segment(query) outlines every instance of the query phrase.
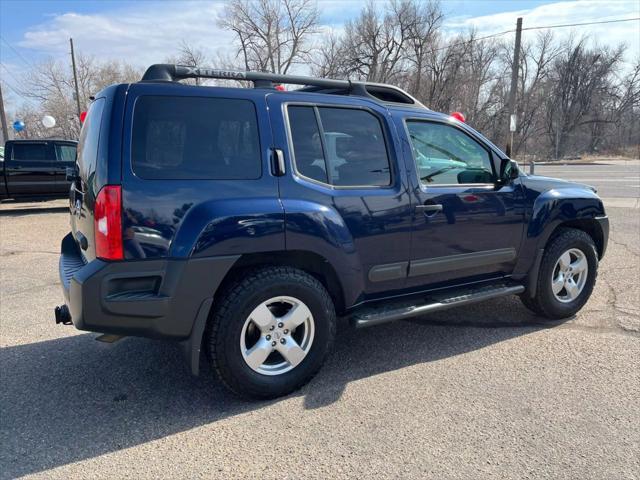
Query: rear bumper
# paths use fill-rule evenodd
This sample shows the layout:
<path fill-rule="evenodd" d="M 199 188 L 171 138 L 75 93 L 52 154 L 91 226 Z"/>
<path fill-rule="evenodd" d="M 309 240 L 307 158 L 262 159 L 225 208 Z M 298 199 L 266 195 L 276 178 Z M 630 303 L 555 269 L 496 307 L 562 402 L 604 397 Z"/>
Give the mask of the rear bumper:
<path fill-rule="evenodd" d="M 59 273 L 65 299 L 70 311 L 73 324 L 77 329 L 104 333 L 184 340 L 190 338 L 197 316 L 209 313 L 200 311 L 211 305 L 212 297 L 226 274 L 239 256 L 228 256 L 192 259 L 164 259 L 108 262 L 97 259 L 86 264 L 71 233 L 62 240 L 59 267 Z"/>

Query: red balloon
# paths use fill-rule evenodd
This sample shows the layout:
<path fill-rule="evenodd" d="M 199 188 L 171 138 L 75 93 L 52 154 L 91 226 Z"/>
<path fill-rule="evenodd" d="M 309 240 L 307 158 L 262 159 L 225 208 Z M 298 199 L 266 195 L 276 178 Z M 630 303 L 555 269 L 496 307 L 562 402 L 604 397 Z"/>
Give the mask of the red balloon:
<path fill-rule="evenodd" d="M 80 119 L 81 123 L 84 123 L 85 119 L 86 119 L 87 113 L 88 112 L 84 111 L 80 113 Z"/>
<path fill-rule="evenodd" d="M 457 112 L 457 111 L 450 114 L 451 117 L 461 122 L 465 123 L 465 117 L 461 112 Z"/>
<path fill-rule="evenodd" d="M 280 91 L 286 91 L 285 87 L 283 86 L 285 85 L 277 85 L 273 88 L 275 88 L 275 90 Z"/>

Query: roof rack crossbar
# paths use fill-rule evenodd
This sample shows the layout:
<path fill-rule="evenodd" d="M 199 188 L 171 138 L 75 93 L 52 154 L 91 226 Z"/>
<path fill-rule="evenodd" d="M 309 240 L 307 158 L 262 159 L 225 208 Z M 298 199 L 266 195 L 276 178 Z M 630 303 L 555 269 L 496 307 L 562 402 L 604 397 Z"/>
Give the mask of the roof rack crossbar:
<path fill-rule="evenodd" d="M 312 85 L 327 88 L 349 88 L 351 82 L 348 80 L 338 80 L 299 76 L 276 74 L 265 72 L 243 71 L 225 70 L 199 67 L 195 67 L 167 64 L 156 64 L 149 67 L 142 77 L 142 81 L 176 81 L 189 78 L 208 78 L 252 81 L 257 86 L 264 86 L 282 83 L 304 85 Z"/>
<path fill-rule="evenodd" d="M 421 103 L 406 92 L 396 86 L 384 84 L 357 81 L 320 78 L 301 76 L 277 74 L 266 72 L 244 71 L 225 70 L 202 67 L 196 67 L 168 64 L 154 64 L 147 69 L 141 80 L 146 81 L 177 81 L 190 78 L 201 78 L 224 79 L 247 81 L 252 81 L 255 88 L 271 88 L 276 84 L 295 84 L 305 86 L 300 91 L 310 91 L 315 90 L 319 91 L 332 89 L 345 91 L 350 95 L 364 96 L 381 100 L 373 91 L 384 92 L 390 92 L 396 99 L 386 101 L 412 104 L 423 107 Z"/>

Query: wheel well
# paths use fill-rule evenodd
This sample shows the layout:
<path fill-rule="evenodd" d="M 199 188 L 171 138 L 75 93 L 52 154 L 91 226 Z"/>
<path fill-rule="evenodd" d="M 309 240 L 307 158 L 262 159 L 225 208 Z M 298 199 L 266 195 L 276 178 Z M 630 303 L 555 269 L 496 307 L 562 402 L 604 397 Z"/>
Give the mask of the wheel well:
<path fill-rule="evenodd" d="M 325 287 L 333 300 L 337 314 L 345 311 L 344 298 L 341 282 L 333 267 L 325 258 L 312 252 L 291 250 L 287 251 L 265 252 L 253 254 L 247 254 L 238 259 L 226 276 L 217 291 L 216 296 L 224 292 L 225 288 L 246 274 L 247 270 L 273 265 L 294 267 L 304 271 L 318 279 Z"/>
<path fill-rule="evenodd" d="M 601 258 L 603 253 L 604 241 L 603 233 L 599 224 L 595 219 L 580 219 L 578 220 L 573 220 L 564 222 L 557 226 L 548 239 L 547 244 L 564 228 L 572 228 L 584 231 L 586 233 L 592 238 L 596 246 L 599 258 Z"/>

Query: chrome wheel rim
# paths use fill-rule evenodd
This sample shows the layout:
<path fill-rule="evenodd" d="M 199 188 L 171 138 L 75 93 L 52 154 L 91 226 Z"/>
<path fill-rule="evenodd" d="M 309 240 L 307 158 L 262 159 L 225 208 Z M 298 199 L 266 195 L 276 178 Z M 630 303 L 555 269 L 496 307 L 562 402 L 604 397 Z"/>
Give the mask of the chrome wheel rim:
<path fill-rule="evenodd" d="M 293 369 L 301 363 L 310 351 L 313 343 L 315 327 L 313 316 L 307 306 L 299 299 L 288 296 L 277 296 L 264 301 L 253 310 L 244 323 L 240 339 L 240 349 L 245 362 L 253 370 L 264 375 L 281 375 Z"/>
<path fill-rule="evenodd" d="M 586 284 L 589 271 L 587 257 L 581 250 L 573 248 L 564 252 L 557 261 L 553 270 L 551 281 L 552 292 L 557 300 L 563 303 L 569 303 L 575 300 L 582 292 Z"/>

